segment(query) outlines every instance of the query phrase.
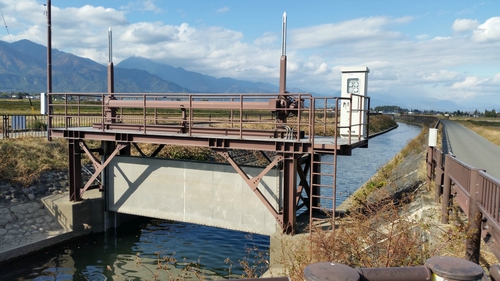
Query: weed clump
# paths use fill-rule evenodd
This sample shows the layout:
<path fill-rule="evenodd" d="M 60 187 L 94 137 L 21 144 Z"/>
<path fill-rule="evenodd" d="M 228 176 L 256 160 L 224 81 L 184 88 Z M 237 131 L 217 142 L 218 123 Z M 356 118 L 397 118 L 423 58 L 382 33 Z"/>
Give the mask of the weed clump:
<path fill-rule="evenodd" d="M 342 218 L 337 218 L 335 225 L 313 227 L 310 235 L 305 235 L 297 242 L 292 245 L 285 244 L 281 246 L 282 249 L 293 248 L 293 251 L 284 250 L 282 262 L 286 272 L 293 280 L 303 280 L 303 274 L 305 267 L 313 263 L 326 261 L 344 264 L 354 268 L 394 267 L 423 265 L 428 258 L 438 255 L 454 255 L 458 252 L 464 252 L 463 245 L 465 235 L 466 223 L 457 221 L 446 227 L 439 226 L 436 216 L 437 210 L 417 211 L 423 206 L 417 206 L 413 203 L 407 204 L 403 202 L 396 204 L 392 201 L 386 201 L 366 208 L 354 211 Z M 408 198 L 408 202 L 413 201 L 412 197 Z"/>
<path fill-rule="evenodd" d="M 45 139 L 39 138 L 21 138 L 17 139 L 9 139 L 0 141 L 0 180 L 7 181 L 24 186 L 28 185 L 38 178 L 42 172 L 52 170 L 60 170 L 67 169 L 67 146 L 64 140 L 57 140 L 50 142 Z"/>

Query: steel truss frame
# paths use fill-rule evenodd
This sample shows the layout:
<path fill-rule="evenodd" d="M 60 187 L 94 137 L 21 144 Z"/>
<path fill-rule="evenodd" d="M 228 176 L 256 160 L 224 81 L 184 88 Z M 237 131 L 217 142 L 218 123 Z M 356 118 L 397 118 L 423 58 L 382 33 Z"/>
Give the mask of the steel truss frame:
<path fill-rule="evenodd" d="M 229 153 L 229 147 L 220 147 L 213 147 L 215 152 L 222 156 L 235 170 L 243 179 L 273 216 L 284 233 L 293 233 L 297 231 L 296 226 L 297 210 L 305 207 L 310 211 L 310 199 L 314 205 L 318 205 L 318 199 L 311 199 L 311 188 L 307 178 L 314 178 L 311 174 L 312 170 L 311 153 L 288 151 L 278 152 L 274 159 L 268 158 L 264 150 L 260 151 L 270 161 L 256 177 L 249 177 L 242 166 L 235 162 Z M 104 171 L 115 156 L 121 154 L 130 154 L 130 148 L 134 146 L 142 157 L 156 157 L 167 143 L 161 143 L 151 155 L 146 155 L 135 142 L 117 141 L 102 141 L 99 148 L 89 148 L 84 139 L 76 138 L 68 138 L 69 166 L 69 188 L 70 192 L 69 199 L 73 201 L 81 201 L 86 191 L 99 188 L 101 192 L 107 192 L 106 180 L 102 179 L 103 184 L 93 184 L 100 174 Z M 277 166 L 280 170 L 282 175 L 282 198 L 278 210 L 265 198 L 259 187 L 260 181 L 269 171 Z M 82 183 L 82 155 L 86 155 L 94 165 L 94 170 L 90 178 L 84 186 Z M 274 144 L 266 150 L 272 151 Z M 209 142 L 219 144 L 219 140 Z M 317 176 L 313 181 L 320 181 Z M 309 147 L 301 150 L 309 151 Z M 94 154 L 99 153 L 101 159 Z M 295 146 L 285 146 L 293 149 Z"/>

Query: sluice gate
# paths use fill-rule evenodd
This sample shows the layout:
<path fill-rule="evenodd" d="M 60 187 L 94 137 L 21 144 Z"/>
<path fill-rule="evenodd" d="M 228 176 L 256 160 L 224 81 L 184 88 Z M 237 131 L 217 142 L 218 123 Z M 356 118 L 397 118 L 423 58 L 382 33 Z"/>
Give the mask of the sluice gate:
<path fill-rule="evenodd" d="M 154 194 L 167 200 L 185 200 L 194 194 L 206 192 L 206 186 L 180 193 L 162 179 L 159 183 L 141 185 L 137 182 L 148 182 L 152 166 L 161 171 L 172 162 L 157 162 L 158 154 L 168 145 L 191 146 L 209 148 L 226 160 L 241 178 L 261 206 L 274 220 L 277 226 L 285 233 L 295 233 L 297 229 L 297 213 L 307 213 L 311 224 L 318 217 L 334 219 L 336 184 L 336 155 L 350 155 L 353 148 L 368 146 L 368 133 L 370 100 L 367 96 L 368 67 L 350 67 L 342 69 L 341 97 L 314 97 L 308 93 L 291 93 L 286 90 L 286 14 L 283 15 L 283 36 L 280 63 L 279 93 L 225 94 L 201 93 L 115 93 L 110 30 L 109 37 L 108 91 L 104 93 L 52 93 L 50 12 L 48 12 L 48 80 L 47 95 L 42 95 L 42 113 L 48 115 L 48 138 L 64 138 L 68 140 L 69 156 L 69 184 L 71 201 L 82 201 L 87 190 L 100 189 L 107 203 L 106 210 L 140 214 L 139 208 L 150 214 L 156 210 L 162 210 L 165 200 L 153 201 Z M 231 157 L 231 150 L 250 150 L 260 152 L 267 163 L 262 166 L 259 173 L 251 172 Z M 201 209 L 205 208 L 205 223 L 217 216 L 208 217 L 208 208 L 213 212 L 217 204 L 230 204 L 229 199 L 220 200 L 222 196 L 214 196 L 202 204 L 187 203 L 179 207 L 178 212 L 168 216 L 193 216 L 197 211 L 192 205 L 199 205 Z M 85 184 L 82 180 L 82 158 L 88 159 L 95 168 Z M 126 159 L 136 166 L 141 161 L 150 161 L 144 167 L 142 174 L 132 174 L 143 168 L 133 168 L 131 172 L 125 172 Z M 279 182 L 271 193 L 264 179 L 274 172 Z M 131 147 L 148 160 L 131 159 Z M 150 144 L 156 147 L 152 152 L 142 151 L 139 144 Z M 242 214 L 250 201 L 243 200 L 239 207 Z M 196 171 L 182 179 L 186 183 L 196 176 Z M 330 162 L 323 162 L 321 155 L 332 155 Z M 165 217 L 170 210 L 162 213 L 154 216 Z M 230 194 L 228 187 L 219 192 Z M 228 181 L 226 176 L 217 182 Z M 113 178 L 120 173 L 121 178 Z M 329 178 L 325 183 L 321 178 Z M 141 190 L 136 195 L 134 190 Z M 244 198 L 250 197 L 245 193 Z"/>

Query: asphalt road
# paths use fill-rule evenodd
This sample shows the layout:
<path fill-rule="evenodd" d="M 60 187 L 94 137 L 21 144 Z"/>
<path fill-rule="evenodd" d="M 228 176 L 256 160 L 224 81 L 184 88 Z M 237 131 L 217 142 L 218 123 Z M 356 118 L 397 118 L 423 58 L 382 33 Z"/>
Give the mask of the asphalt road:
<path fill-rule="evenodd" d="M 500 179 L 500 147 L 492 143 L 476 133 L 460 124 L 447 120 L 440 120 L 444 126 L 446 144 L 444 141 L 443 146 L 446 153 L 445 147 L 447 146 L 448 151 L 455 155 L 457 159 L 473 167 L 484 169 L 489 174 L 497 179 Z"/>

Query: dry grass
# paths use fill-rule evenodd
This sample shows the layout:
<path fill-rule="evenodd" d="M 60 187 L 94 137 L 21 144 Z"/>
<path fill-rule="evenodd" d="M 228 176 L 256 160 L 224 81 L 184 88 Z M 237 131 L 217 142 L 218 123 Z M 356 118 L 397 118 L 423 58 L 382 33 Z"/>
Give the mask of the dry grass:
<path fill-rule="evenodd" d="M 35 179 L 39 177 L 42 172 L 50 170 L 58 170 L 67 168 L 67 146 L 64 140 L 58 140 L 50 142 L 42 138 L 22 138 L 18 139 L 9 139 L 0 141 L 0 179 L 27 186 Z"/>
<path fill-rule="evenodd" d="M 470 119 L 466 120 L 453 120 L 458 122 L 468 128 L 475 132 L 496 145 L 500 147 L 500 121 L 494 120 L 473 120 Z"/>
<path fill-rule="evenodd" d="M 304 236 L 293 243 L 286 242 L 280 247 L 284 250 L 282 260 L 285 271 L 293 280 L 303 280 L 303 271 L 307 265 L 317 262 L 329 261 L 344 264 L 354 268 L 359 267 L 371 268 L 376 267 L 395 267 L 423 265 L 428 258 L 438 255 L 462 256 L 464 252 L 465 229 L 466 225 L 458 221 L 443 229 L 437 222 L 437 218 L 430 213 L 424 214 L 419 214 L 413 211 L 412 204 L 395 206 L 392 202 L 379 205 L 371 209 L 352 213 L 348 216 L 337 220 L 334 231 L 316 228 L 311 235 Z M 291 248 L 295 249 L 292 251 L 285 250 Z"/>
<path fill-rule="evenodd" d="M 408 142 L 408 144 L 385 165 L 380 168 L 375 175 L 366 182 L 362 187 L 355 191 L 352 197 L 355 205 L 357 203 L 364 204 L 368 196 L 386 185 L 390 184 L 389 180 L 396 167 L 402 163 L 410 154 L 415 155 L 422 153 L 426 149 L 426 145 L 428 128 L 424 127 L 417 137 Z M 419 170 L 419 175 L 421 178 L 425 178 L 426 168 L 424 163 Z"/>

